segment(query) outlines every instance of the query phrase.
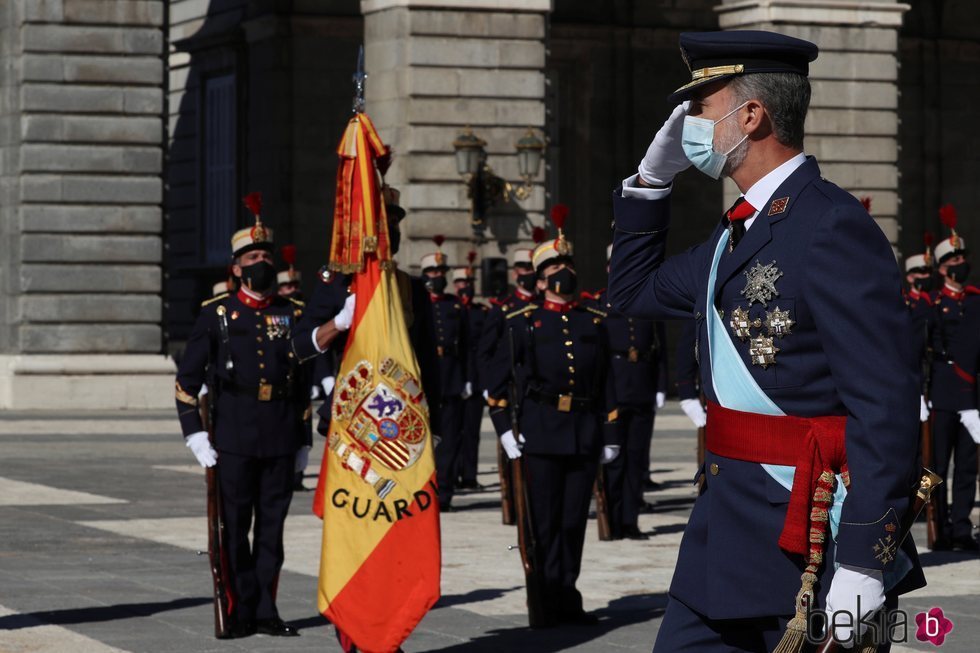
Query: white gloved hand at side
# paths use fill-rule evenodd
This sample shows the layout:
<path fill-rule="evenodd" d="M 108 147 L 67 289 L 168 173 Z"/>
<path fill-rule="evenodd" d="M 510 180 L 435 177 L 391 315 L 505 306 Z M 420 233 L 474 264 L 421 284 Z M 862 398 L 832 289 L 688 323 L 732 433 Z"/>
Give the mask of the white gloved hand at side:
<path fill-rule="evenodd" d="M 343 309 L 333 318 L 334 326 L 340 331 L 346 331 L 351 327 L 354 316 L 355 307 L 356 305 L 355 294 L 350 294 L 345 301 Z"/>
<path fill-rule="evenodd" d="M 683 411 L 691 420 L 698 429 L 706 425 L 706 413 L 699 399 L 692 398 L 686 399 L 680 401 L 680 406 Z"/>
<path fill-rule="evenodd" d="M 959 417 L 961 422 L 975 442 L 980 446 L 980 412 L 976 409 L 959 411 Z"/>
<path fill-rule="evenodd" d="M 470 398 L 473 394 L 472 382 L 468 381 L 464 384 L 464 388 L 461 394 L 461 398 L 465 400 Z"/>
<path fill-rule="evenodd" d="M 214 466 L 217 461 L 217 453 L 210 444 L 207 431 L 200 431 L 187 436 L 185 440 L 185 444 L 192 452 L 201 466 L 206 468 Z"/>
<path fill-rule="evenodd" d="M 926 401 L 924 396 L 920 395 L 920 422 L 924 422 L 928 421 L 930 414 L 929 406 Z"/>
<path fill-rule="evenodd" d="M 835 573 L 828 592 L 826 609 L 829 627 L 834 627 L 834 635 L 835 639 L 849 647 L 854 645 L 855 641 L 854 625 L 859 625 L 859 619 L 877 611 L 884 605 L 885 598 L 882 571 L 842 564 Z M 846 612 L 850 614 L 849 618 L 840 613 L 835 622 L 840 625 L 834 626 L 834 613 Z M 866 627 L 858 627 L 857 641 L 863 634 Z"/>
<path fill-rule="evenodd" d="M 513 460 L 522 456 L 521 445 L 525 442 L 525 438 L 519 433 L 516 439 L 512 430 L 509 430 L 501 435 L 500 438 L 501 445 L 509 459 Z"/>
<path fill-rule="evenodd" d="M 666 398 L 665 392 L 657 392 L 655 401 L 656 403 L 656 407 L 658 410 L 664 407 Z"/>
<path fill-rule="evenodd" d="M 600 464 L 606 465 L 614 461 L 620 455 L 620 445 L 607 445 L 603 447 L 600 459 Z"/>
<path fill-rule="evenodd" d="M 296 454 L 294 472 L 297 473 L 303 472 L 307 467 L 309 459 L 309 455 L 311 447 L 304 445 L 298 450 Z"/>
<path fill-rule="evenodd" d="M 690 101 L 685 101 L 677 106 L 657 133 L 638 167 L 638 172 L 643 181 L 651 185 L 664 186 L 669 185 L 677 174 L 685 170 L 692 165 L 684 152 L 681 139 L 684 121 L 690 105 Z"/>
<path fill-rule="evenodd" d="M 329 396 L 333 390 L 335 386 L 335 376 L 329 376 L 324 378 L 321 382 L 325 398 Z"/>

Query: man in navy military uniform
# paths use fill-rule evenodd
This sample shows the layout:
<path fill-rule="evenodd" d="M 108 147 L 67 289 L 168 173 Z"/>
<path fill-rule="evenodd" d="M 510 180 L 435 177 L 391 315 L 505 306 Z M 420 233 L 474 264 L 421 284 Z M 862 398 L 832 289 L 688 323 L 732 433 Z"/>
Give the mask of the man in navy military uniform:
<path fill-rule="evenodd" d="M 523 458 L 531 519 L 535 540 L 536 566 L 542 570 L 547 613 L 543 626 L 564 623 L 596 623 L 595 616 L 583 610 L 582 597 L 575 586 L 580 570 L 591 493 L 599 462 L 609 463 L 618 455 L 620 447 L 615 426 L 615 396 L 607 375 L 608 339 L 603 321 L 605 314 L 596 308 L 579 306 L 574 302 L 576 279 L 570 244 L 562 237 L 538 246 L 533 256 L 542 304 L 531 303 L 506 316 L 504 340 L 498 345 L 494 365 L 509 372 L 487 393 L 492 422 L 509 459 Z M 512 401 L 519 401 L 517 424 L 512 423 Z"/>
<path fill-rule="evenodd" d="M 963 356 L 961 365 L 952 349 L 952 344 L 959 339 L 980 339 L 980 332 L 961 331 L 965 315 L 980 311 L 980 289 L 965 284 L 970 273 L 965 240 L 956 233 L 954 219 L 951 235 L 936 246 L 934 255 L 943 284 L 935 301 L 931 340 L 932 357 L 930 399 L 933 411 L 933 470 L 946 481 L 951 460 L 954 464 L 952 487 L 952 506 L 943 485 L 937 494 L 936 514 L 939 530 L 934 549 L 954 548 L 974 552 L 980 550 L 973 535 L 970 517 L 976 490 L 977 466 L 977 448 L 963 420 L 963 412 L 977 408 L 976 376 L 967 371 L 969 364 Z M 943 222 L 951 222 L 947 214 Z"/>
<path fill-rule="evenodd" d="M 461 489 L 475 490 L 481 488 L 477 480 L 480 432 L 484 410 L 486 405 L 483 396 L 478 392 L 481 387 L 481 372 L 477 357 L 480 338 L 490 309 L 484 304 L 474 299 L 475 291 L 474 285 L 475 279 L 473 264 L 476 252 L 471 251 L 470 266 L 453 269 L 453 283 L 456 295 L 464 309 L 467 321 L 467 381 L 469 388 L 469 395 L 463 402 L 461 425 L 461 450 L 459 455 L 455 477 Z"/>
<path fill-rule="evenodd" d="M 309 378 L 291 347 L 291 331 L 302 314 L 302 303 L 276 295 L 276 274 L 272 258 L 272 231 L 263 225 L 256 210 L 256 226 L 237 231 L 232 238 L 233 275 L 241 281 L 237 295 L 220 295 L 205 303 L 181 358 L 176 380 L 176 404 L 185 442 L 203 467 L 218 465 L 228 559 L 233 581 L 234 619 L 232 638 L 259 633 L 280 636 L 298 636 L 298 631 L 280 619 L 275 603 L 276 588 L 283 559 L 283 527 L 292 496 L 294 466 L 298 451 L 309 442 L 305 423 L 309 418 Z M 197 393 L 206 379 L 214 408 L 214 445 L 213 449 L 197 408 Z M 248 536 L 254 515 L 254 543 L 250 545 Z"/>
<path fill-rule="evenodd" d="M 693 78 L 670 97 L 678 104 L 651 144 L 637 171 L 614 192 L 615 229 L 609 295 L 612 305 L 627 315 L 655 319 L 695 319 L 702 386 L 708 400 L 704 481 L 684 535 L 655 651 L 771 651 L 782 640 L 792 651 L 802 647 L 810 609 L 849 614 L 852 620 L 895 602 L 896 595 L 924 584 L 910 539 L 899 551 L 896 536 L 917 477 L 917 382 L 909 366 L 908 317 L 901 300 L 899 272 L 889 243 L 857 199 L 821 177 L 816 160 L 803 154 L 804 123 L 810 95 L 808 67 L 818 54 L 815 44 L 766 31 L 682 33 L 679 46 Z M 665 261 L 673 178 L 692 165 L 712 178 L 730 177 L 743 194 L 704 243 Z M 855 634 L 841 614 L 833 635 L 842 640 Z"/>
<path fill-rule="evenodd" d="M 935 324 L 935 309 L 931 294 L 934 276 L 933 265 L 933 256 L 931 251 L 932 235 L 926 233 L 924 253 L 910 256 L 905 259 L 906 285 L 902 292 L 911 318 L 912 350 L 911 364 L 917 373 L 923 374 L 922 385 L 922 393 L 920 397 L 920 421 L 925 422 L 929 419 L 930 413 L 926 396 L 928 390 L 931 373 L 926 367 L 929 356 L 929 340 L 931 331 Z"/>
<path fill-rule="evenodd" d="M 469 351 L 467 315 L 459 298 L 445 292 L 448 281 L 446 275 L 449 269 L 446 256 L 441 250 L 442 238 L 437 236 L 435 240 L 440 250 L 422 257 L 420 266 L 431 305 L 435 346 L 439 371 L 440 387 L 439 424 L 433 419 L 433 430 L 442 436 L 435 449 L 440 510 L 450 511 L 454 492 L 454 481 L 462 443 L 461 430 L 463 415 L 463 402 L 473 395 L 474 388 L 469 380 L 467 366 Z"/>
<path fill-rule="evenodd" d="M 605 467 L 605 482 L 611 535 L 613 539 L 645 539 L 638 526 L 638 518 L 643 502 L 644 486 L 649 474 L 650 448 L 656 411 L 664 405 L 667 380 L 666 332 L 663 323 L 625 316 L 608 305 L 606 289 L 593 293 L 583 293 L 583 303 L 606 313 L 605 325 L 609 341 L 609 372 L 614 384 L 618 413 L 617 425 L 622 449 L 620 455 Z M 607 261 L 611 253 L 611 245 L 607 250 Z"/>

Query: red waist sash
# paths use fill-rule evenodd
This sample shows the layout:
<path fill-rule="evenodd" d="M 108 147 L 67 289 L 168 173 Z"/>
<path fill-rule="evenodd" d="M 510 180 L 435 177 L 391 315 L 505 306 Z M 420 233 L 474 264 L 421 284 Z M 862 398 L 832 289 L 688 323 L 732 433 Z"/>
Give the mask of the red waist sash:
<path fill-rule="evenodd" d="M 715 403 L 708 402 L 705 448 L 716 455 L 742 461 L 796 467 L 790 500 L 779 544 L 784 551 L 804 555 L 823 549 L 829 507 L 832 502 L 834 487 L 834 474 L 841 473 L 846 487 L 848 483 L 845 443 L 846 416 L 802 417 L 765 415 L 727 409 Z"/>

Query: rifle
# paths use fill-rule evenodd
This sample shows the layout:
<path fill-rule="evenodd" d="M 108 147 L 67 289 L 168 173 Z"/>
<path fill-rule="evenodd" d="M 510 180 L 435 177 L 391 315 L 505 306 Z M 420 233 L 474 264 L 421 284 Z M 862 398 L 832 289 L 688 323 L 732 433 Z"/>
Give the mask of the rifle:
<path fill-rule="evenodd" d="M 598 531 L 598 537 L 600 541 L 609 541 L 614 539 L 611 530 L 606 492 L 604 466 L 600 463 L 598 467 L 596 478 L 594 482 L 593 490 L 596 506 L 596 516 Z"/>
<path fill-rule="evenodd" d="M 920 441 L 922 464 L 927 469 L 933 466 L 933 460 L 932 415 L 930 410 L 929 418 L 921 424 Z M 938 529 L 936 505 L 936 497 L 931 497 L 926 505 L 927 548 L 933 549 L 938 538 Z M 926 368 L 924 373 L 923 396 L 928 399 L 931 383 L 931 374 L 933 353 L 931 347 L 926 347 Z"/>
<path fill-rule="evenodd" d="M 909 535 L 913 525 L 924 508 L 930 504 L 934 490 L 942 483 L 942 478 L 937 475 L 927 468 L 923 468 L 921 478 L 910 499 L 910 506 L 903 517 L 895 541 L 894 549 L 897 553 L 904 541 Z M 844 650 L 840 643 L 831 636 L 830 624 L 828 624 L 826 633 L 823 640 L 816 647 L 817 653 L 838 653 Z M 846 650 L 857 651 L 867 644 L 862 644 Z"/>
<path fill-rule="evenodd" d="M 507 457 L 498 439 L 497 446 L 497 457 L 501 499 L 502 521 L 504 525 L 515 525 L 515 515 L 514 496 L 512 484 L 512 479 L 513 473 Z"/>
<path fill-rule="evenodd" d="M 545 581 L 537 563 L 537 543 L 535 538 L 533 517 L 530 506 L 523 461 L 520 457 L 510 461 L 519 550 L 525 575 L 529 626 L 533 628 L 547 626 L 552 624 L 546 600 Z M 519 424 L 517 406 L 516 368 L 514 358 L 514 347 L 513 330 L 508 327 L 512 381 L 510 385 L 511 400 L 508 411 L 515 438 L 519 432 Z"/>

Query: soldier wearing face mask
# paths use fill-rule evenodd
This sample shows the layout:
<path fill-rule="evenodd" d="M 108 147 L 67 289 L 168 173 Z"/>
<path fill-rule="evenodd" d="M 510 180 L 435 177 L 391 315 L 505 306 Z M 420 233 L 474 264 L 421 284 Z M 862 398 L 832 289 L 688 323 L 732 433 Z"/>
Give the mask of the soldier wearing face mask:
<path fill-rule="evenodd" d="M 943 284 L 934 302 L 934 325 L 931 336 L 932 357 L 930 397 L 933 411 L 933 470 L 946 480 L 951 459 L 953 463 L 952 506 L 948 503 L 947 492 L 937 492 L 936 514 L 939 530 L 934 549 L 959 549 L 972 552 L 980 550 L 972 532 L 970 517 L 975 492 L 977 469 L 977 448 L 968 431 L 965 413 L 976 408 L 976 387 L 973 379 L 954 358 L 953 343 L 968 335 L 959 333 L 966 315 L 980 310 L 980 289 L 965 284 L 970 271 L 965 240 L 956 233 L 956 211 L 950 204 L 940 209 L 941 220 L 951 231 L 951 235 L 936 246 L 934 255 Z"/>
<path fill-rule="evenodd" d="M 913 344 L 911 364 L 915 372 L 923 375 L 923 393 L 920 399 L 920 421 L 924 422 L 928 420 L 930 414 L 925 394 L 929 384 L 929 370 L 925 369 L 929 334 L 932 330 L 935 312 L 932 296 L 934 274 L 931 247 L 933 239 L 931 232 L 924 235 L 925 253 L 907 257 L 905 261 L 906 281 L 907 286 L 902 292 L 911 317 L 912 339 Z"/>
<path fill-rule="evenodd" d="M 439 394 L 442 400 L 438 410 L 442 422 L 437 425 L 433 417 L 433 432 L 442 435 L 441 440 L 435 450 L 440 510 L 450 511 L 454 492 L 454 481 L 462 443 L 461 430 L 463 415 L 463 402 L 473 394 L 473 387 L 467 376 L 468 342 L 468 320 L 462 301 L 457 296 L 446 293 L 448 265 L 446 256 L 440 249 L 444 240 L 442 236 L 437 236 L 433 239 L 440 250 L 423 256 L 420 265 L 431 305 L 440 383 Z"/>
<path fill-rule="evenodd" d="M 570 243 L 560 236 L 537 247 L 533 255 L 541 299 L 507 315 L 504 338 L 499 345 L 493 367 L 507 374 L 488 390 L 491 420 L 508 457 L 523 461 L 535 546 L 535 567 L 542 572 L 547 613 L 540 626 L 596 623 L 596 617 L 584 611 L 576 582 L 580 572 L 587 517 L 598 464 L 610 463 L 619 455 L 619 436 L 615 424 L 617 415 L 614 388 L 607 372 L 609 346 L 603 310 L 575 303 L 577 281 Z"/>
<path fill-rule="evenodd" d="M 176 404 L 185 442 L 203 467 L 217 466 L 229 565 L 231 570 L 234 619 L 230 637 L 245 637 L 256 632 L 277 636 L 297 636 L 297 630 L 280 619 L 275 602 L 278 577 L 283 561 L 283 527 L 292 496 L 295 464 L 298 451 L 309 445 L 310 379 L 291 346 L 291 332 L 304 311 L 301 302 L 277 295 L 271 230 L 260 221 L 261 196 L 255 192 L 245 199 L 255 218 L 255 226 L 237 231 L 232 238 L 233 272 L 240 286 L 236 294 L 223 294 L 205 302 L 180 362 L 176 380 Z M 206 378 L 214 407 L 213 444 L 201 421 L 197 396 Z M 250 544 L 249 531 L 254 518 L 255 530 Z"/>

